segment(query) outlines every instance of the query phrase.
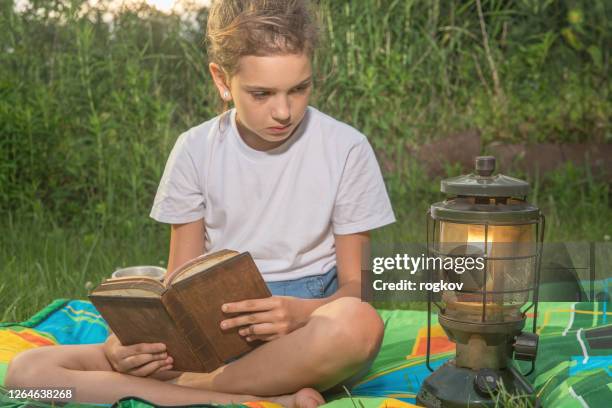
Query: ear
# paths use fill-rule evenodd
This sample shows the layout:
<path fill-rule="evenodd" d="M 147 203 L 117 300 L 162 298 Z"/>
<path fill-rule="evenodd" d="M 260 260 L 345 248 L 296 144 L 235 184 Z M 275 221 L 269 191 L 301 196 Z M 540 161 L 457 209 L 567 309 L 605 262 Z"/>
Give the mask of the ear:
<path fill-rule="evenodd" d="M 220 95 L 223 100 L 227 101 L 231 100 L 231 97 L 229 85 L 229 79 L 227 75 L 223 69 L 219 65 L 215 63 L 209 63 L 209 70 L 210 72 L 216 87 L 217 87 Z"/>

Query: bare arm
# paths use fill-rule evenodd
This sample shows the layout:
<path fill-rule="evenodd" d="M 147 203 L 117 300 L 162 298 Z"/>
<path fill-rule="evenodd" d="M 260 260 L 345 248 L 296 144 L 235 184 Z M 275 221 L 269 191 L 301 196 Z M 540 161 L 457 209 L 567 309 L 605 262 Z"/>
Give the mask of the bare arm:
<path fill-rule="evenodd" d="M 171 229 L 170 248 L 167 269 L 168 274 L 184 263 L 204 253 L 205 247 L 205 242 L 204 238 L 205 230 L 204 220 L 201 219 L 190 223 L 180 224 L 172 224 Z"/>
<path fill-rule="evenodd" d="M 340 294 L 338 297 L 348 296 L 357 297 L 361 297 L 361 286 L 362 260 L 364 256 L 369 256 L 370 244 L 370 237 L 369 232 L 365 232 L 345 235 L 335 235 L 335 240 L 339 287 L 335 295 Z"/>
<path fill-rule="evenodd" d="M 361 297 L 361 262 L 364 255 L 368 256 L 370 241 L 369 232 L 342 235 L 335 235 L 336 258 L 338 278 L 338 290 L 332 296 L 321 299 L 308 299 L 308 314 L 312 313 L 317 308 L 336 299 L 343 297 Z"/>

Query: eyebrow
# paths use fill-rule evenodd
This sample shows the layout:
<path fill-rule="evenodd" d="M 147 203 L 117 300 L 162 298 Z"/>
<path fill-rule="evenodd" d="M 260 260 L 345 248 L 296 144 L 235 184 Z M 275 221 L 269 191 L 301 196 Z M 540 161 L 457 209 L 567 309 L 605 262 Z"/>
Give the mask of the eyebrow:
<path fill-rule="evenodd" d="M 276 89 L 250 85 L 246 85 L 242 87 L 248 91 L 276 91 Z M 311 76 L 307 78 L 306 78 L 296 85 L 292 86 L 290 89 L 291 89 L 308 84 L 312 81 L 312 76 Z"/>

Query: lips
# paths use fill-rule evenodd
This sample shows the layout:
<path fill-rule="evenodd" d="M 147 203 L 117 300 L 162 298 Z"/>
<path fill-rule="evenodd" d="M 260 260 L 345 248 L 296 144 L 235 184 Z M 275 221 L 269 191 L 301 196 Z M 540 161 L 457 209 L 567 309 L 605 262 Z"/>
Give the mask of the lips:
<path fill-rule="evenodd" d="M 288 125 L 280 127 L 269 127 L 269 129 L 276 130 L 278 131 L 287 129 L 291 124 L 288 124 Z"/>

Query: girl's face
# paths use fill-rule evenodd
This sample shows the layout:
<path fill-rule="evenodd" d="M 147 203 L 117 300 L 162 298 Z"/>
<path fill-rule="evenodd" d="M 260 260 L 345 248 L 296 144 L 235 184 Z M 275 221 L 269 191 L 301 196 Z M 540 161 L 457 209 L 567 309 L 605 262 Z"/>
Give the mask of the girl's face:
<path fill-rule="evenodd" d="M 308 104 L 312 86 L 312 72 L 310 60 L 306 54 L 289 54 L 287 55 L 259 56 L 245 56 L 240 59 L 238 72 L 231 78 L 229 90 L 235 105 L 237 126 L 241 136 L 248 145 L 257 150 L 267 150 L 277 147 L 290 137 L 303 118 Z M 219 89 L 223 95 L 225 89 Z"/>

